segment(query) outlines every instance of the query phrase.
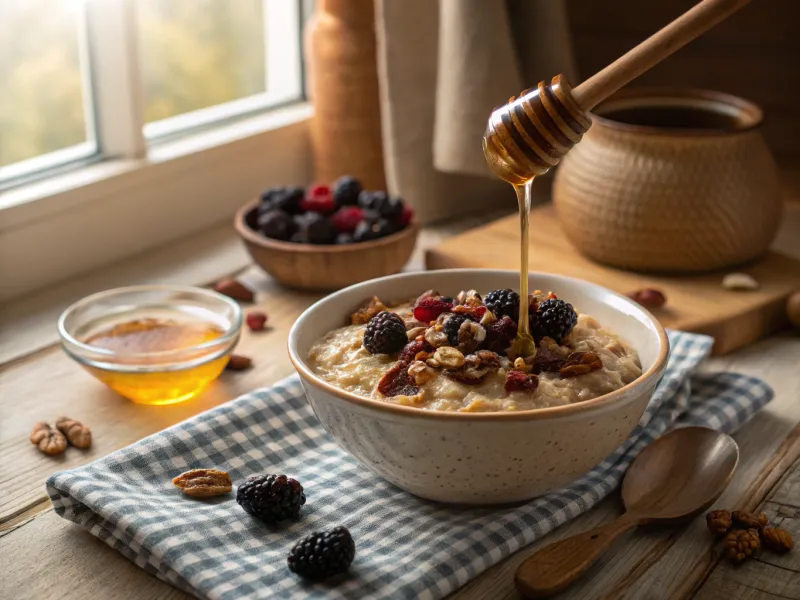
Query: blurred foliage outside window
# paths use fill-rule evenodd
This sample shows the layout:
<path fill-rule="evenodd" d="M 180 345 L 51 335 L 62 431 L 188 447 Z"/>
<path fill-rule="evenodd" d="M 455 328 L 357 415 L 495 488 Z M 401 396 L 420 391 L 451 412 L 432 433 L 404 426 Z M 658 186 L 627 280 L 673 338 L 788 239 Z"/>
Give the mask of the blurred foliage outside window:
<path fill-rule="evenodd" d="M 151 122 L 266 91 L 264 15 L 262 0 L 136 0 L 145 122 Z M 85 66 L 80 63 L 80 38 L 84 7 L 82 0 L 0 0 L 0 166 L 6 165 L 82 143 L 87 140 L 87 123 L 94 117 L 85 113 L 84 88 Z"/>

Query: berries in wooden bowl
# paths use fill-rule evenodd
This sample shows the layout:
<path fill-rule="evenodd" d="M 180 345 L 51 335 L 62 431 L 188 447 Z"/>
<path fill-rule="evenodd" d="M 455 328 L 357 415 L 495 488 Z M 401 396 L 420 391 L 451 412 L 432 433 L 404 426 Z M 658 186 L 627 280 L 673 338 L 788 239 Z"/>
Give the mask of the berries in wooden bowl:
<path fill-rule="evenodd" d="M 236 215 L 235 226 L 255 262 L 284 285 L 300 289 L 331 290 L 369 279 L 398 272 L 407 261 L 413 250 L 418 228 L 413 218 L 413 210 L 400 198 L 391 196 L 384 191 L 363 190 L 361 184 L 353 177 L 343 176 L 331 185 L 315 185 L 305 188 L 290 186 L 269 188 L 257 199 L 244 206 Z"/>

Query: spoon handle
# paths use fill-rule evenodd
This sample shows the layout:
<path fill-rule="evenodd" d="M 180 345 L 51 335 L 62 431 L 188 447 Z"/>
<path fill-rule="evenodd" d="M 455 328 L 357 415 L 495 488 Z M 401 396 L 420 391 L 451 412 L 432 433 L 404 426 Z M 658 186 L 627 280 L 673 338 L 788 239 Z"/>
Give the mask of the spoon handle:
<path fill-rule="evenodd" d="M 538 551 L 524 561 L 516 570 L 515 583 L 517 590 L 526 598 L 545 598 L 565 589 L 589 567 L 615 538 L 625 531 L 638 524 L 637 518 L 624 514 L 613 522 L 553 543 Z"/>

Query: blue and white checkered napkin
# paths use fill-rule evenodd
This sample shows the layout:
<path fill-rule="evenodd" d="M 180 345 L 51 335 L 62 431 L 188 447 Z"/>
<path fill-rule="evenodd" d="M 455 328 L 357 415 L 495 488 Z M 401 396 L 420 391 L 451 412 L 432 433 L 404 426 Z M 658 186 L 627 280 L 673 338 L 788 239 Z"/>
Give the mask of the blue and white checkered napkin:
<path fill-rule="evenodd" d="M 698 424 L 731 433 L 771 399 L 772 389 L 758 379 L 732 373 L 702 374 L 692 373 L 710 351 L 712 339 L 698 335 L 670 331 L 672 350 L 667 371 L 633 434 L 618 450 L 572 485 L 519 506 L 498 508 L 455 508 L 415 498 L 372 474 L 338 447 L 314 417 L 295 375 L 272 387 L 249 394 L 150 437 L 87 466 L 52 475 L 46 485 L 57 514 L 82 525 L 145 570 L 201 598 L 232 600 L 248 598 L 442 598 L 507 556 L 596 505 L 617 487 L 629 463 L 640 450 L 675 424 Z M 280 472 L 296 477 L 304 484 L 308 499 L 299 522 L 270 527 L 245 513 L 231 495 L 204 500 L 185 498 L 171 483 L 171 478 L 187 469 L 213 466 L 228 471 L 236 484 L 253 473 Z M 334 582 L 307 585 L 287 570 L 286 557 L 293 544 L 313 530 L 326 529 L 339 524 L 348 526 L 356 542 L 357 554 L 349 575 Z"/>

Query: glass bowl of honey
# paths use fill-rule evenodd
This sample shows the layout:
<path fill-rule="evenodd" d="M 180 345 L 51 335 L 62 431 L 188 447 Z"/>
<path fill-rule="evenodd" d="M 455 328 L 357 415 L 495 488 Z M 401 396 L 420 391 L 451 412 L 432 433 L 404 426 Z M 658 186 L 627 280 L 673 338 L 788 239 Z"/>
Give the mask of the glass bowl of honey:
<path fill-rule="evenodd" d="M 59 318 L 58 329 L 64 351 L 94 376 L 119 394 L 136 403 L 155 405 L 178 403 L 194 397 L 219 376 L 227 364 L 229 355 L 238 341 L 242 325 L 242 311 L 234 300 L 210 290 L 192 287 L 165 285 L 152 285 L 118 288 L 88 296 L 69 307 Z"/>

